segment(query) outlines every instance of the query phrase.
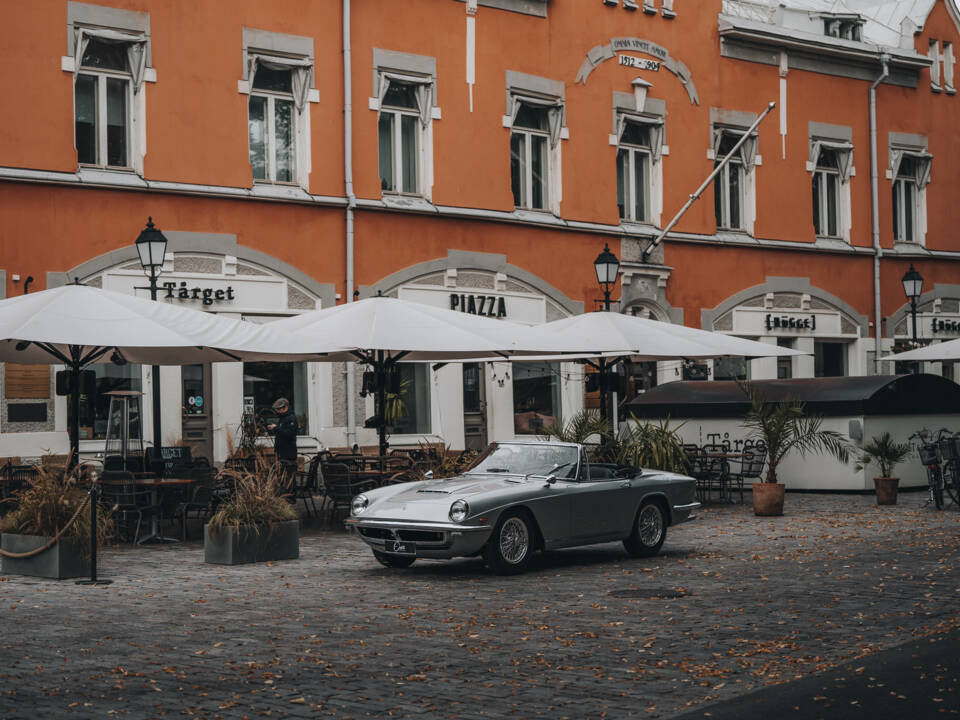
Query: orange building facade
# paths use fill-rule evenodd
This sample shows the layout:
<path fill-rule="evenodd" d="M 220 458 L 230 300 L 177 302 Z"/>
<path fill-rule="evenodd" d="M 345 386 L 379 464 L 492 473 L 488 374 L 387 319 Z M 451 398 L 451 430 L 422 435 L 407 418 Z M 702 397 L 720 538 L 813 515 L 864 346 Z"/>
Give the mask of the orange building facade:
<path fill-rule="evenodd" d="M 143 295 L 144 278 L 132 243 L 150 215 L 169 239 L 160 299 L 259 322 L 381 293 L 532 324 L 595 309 L 601 296 L 592 262 L 607 244 L 621 260 L 614 310 L 804 349 L 811 355 L 786 361 L 626 364 L 618 397 L 678 379 L 805 377 L 893 372 L 876 358 L 914 335 L 901 279 L 911 265 L 925 278 L 917 316 L 919 341 L 960 337 L 960 206 L 952 197 L 960 182 L 954 57 L 960 21 L 952 0 L 910 4 L 912 15 L 868 14 L 742 0 L 405 0 L 291 0 L 285 3 L 38 0 L 6 8 L 0 83 L 0 292 L 9 296 L 75 281 Z M 286 394 L 300 419 L 303 449 L 372 444 L 375 432 L 362 426 L 373 407 L 358 369 L 330 363 L 224 364 L 162 369 L 164 443 L 187 442 L 214 459 L 223 459 L 240 432 L 241 417 Z M 406 366 L 392 421 L 394 445 L 441 439 L 456 449 L 532 433 L 585 405 L 584 369 L 575 363 Z M 67 404 L 25 367 L 9 365 L 3 371 L 0 455 L 34 455 L 67 447 Z M 81 414 L 81 448 L 88 453 L 102 452 L 110 389 L 149 389 L 149 368 L 104 365 Z M 664 237 L 661 232 L 723 158 L 732 157 Z M 955 377 L 952 365 L 929 365 L 925 370 Z"/>

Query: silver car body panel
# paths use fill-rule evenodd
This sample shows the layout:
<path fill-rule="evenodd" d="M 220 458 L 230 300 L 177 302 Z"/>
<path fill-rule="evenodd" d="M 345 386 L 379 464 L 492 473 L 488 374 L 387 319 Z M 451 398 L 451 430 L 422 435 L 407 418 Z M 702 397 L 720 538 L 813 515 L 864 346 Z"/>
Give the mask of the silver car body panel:
<path fill-rule="evenodd" d="M 649 500 L 662 504 L 669 525 L 692 520 L 699 505 L 695 500 L 695 481 L 690 477 L 657 470 L 642 470 L 631 476 L 613 477 L 611 465 L 595 464 L 580 462 L 572 472 L 576 478 L 548 478 L 540 476 L 472 471 L 450 479 L 431 480 L 388 486 L 367 492 L 368 506 L 362 513 L 347 520 L 345 525 L 375 550 L 389 553 L 393 542 L 406 541 L 415 543 L 417 557 L 444 558 L 474 555 L 480 552 L 503 512 L 516 508 L 525 508 L 535 519 L 543 549 L 551 549 L 619 540 L 630 536 L 640 506 Z M 522 441 L 499 444 L 516 446 L 519 452 L 549 445 L 577 448 L 583 458 L 581 446 L 568 443 Z M 459 524 L 449 519 L 451 504 L 458 500 L 464 500 L 469 506 L 467 517 Z"/>

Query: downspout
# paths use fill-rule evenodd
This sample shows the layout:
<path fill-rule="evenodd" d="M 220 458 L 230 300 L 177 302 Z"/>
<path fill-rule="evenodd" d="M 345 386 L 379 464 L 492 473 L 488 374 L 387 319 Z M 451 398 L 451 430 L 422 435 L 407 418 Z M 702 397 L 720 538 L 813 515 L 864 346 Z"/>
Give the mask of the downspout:
<path fill-rule="evenodd" d="M 881 375 L 882 335 L 882 318 L 880 272 L 880 263 L 882 256 L 879 234 L 877 134 L 876 99 L 876 89 L 889 74 L 889 54 L 883 52 L 880 56 L 882 73 L 869 88 L 869 115 L 871 182 L 871 216 L 872 238 L 874 253 L 873 270 L 875 348 L 875 374 Z"/>
<path fill-rule="evenodd" d="M 351 47 L 351 0 L 343 0 L 343 74 L 344 96 L 344 167 L 345 189 L 347 199 L 345 244 L 346 270 L 345 284 L 346 302 L 354 302 L 354 216 L 356 205 L 353 183 L 352 144 L 352 70 Z M 355 363 L 348 363 L 346 383 L 347 401 L 347 424 L 346 435 L 348 447 L 352 447 L 356 442 L 356 392 Z"/>

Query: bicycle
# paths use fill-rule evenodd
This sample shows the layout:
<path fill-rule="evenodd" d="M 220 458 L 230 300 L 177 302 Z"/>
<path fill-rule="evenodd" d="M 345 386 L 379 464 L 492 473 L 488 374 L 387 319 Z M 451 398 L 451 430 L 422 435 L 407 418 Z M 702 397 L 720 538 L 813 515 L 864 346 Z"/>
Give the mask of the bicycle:
<path fill-rule="evenodd" d="M 944 488 L 953 504 L 960 507 L 960 432 L 940 439 L 940 453 L 944 461 L 943 475 L 944 481 Z"/>
<path fill-rule="evenodd" d="M 926 467 L 930 497 L 927 503 L 932 502 L 938 511 L 943 508 L 943 473 L 941 465 L 942 459 L 940 448 L 940 440 L 946 435 L 952 435 L 948 429 L 942 428 L 938 431 L 936 440 L 931 440 L 929 431 L 925 428 L 912 434 L 909 438 L 911 440 L 915 439 L 919 440 L 918 451 L 921 463 Z"/>

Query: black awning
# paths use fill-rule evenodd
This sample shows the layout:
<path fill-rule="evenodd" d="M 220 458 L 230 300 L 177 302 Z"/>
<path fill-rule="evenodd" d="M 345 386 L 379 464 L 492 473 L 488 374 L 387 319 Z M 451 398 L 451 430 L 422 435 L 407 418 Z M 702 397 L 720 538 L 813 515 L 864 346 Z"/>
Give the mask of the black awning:
<path fill-rule="evenodd" d="M 748 381 L 752 385 L 773 401 L 789 399 L 804 402 L 808 411 L 826 416 L 893 415 L 919 415 L 949 413 L 960 413 L 960 385 L 937 375 L 920 374 L 914 375 L 819 378 Z M 685 381 L 661 385 L 635 398 L 625 405 L 626 412 L 642 419 L 657 418 L 709 418 L 742 417 L 749 408 L 749 402 L 739 384 L 733 381 Z"/>

